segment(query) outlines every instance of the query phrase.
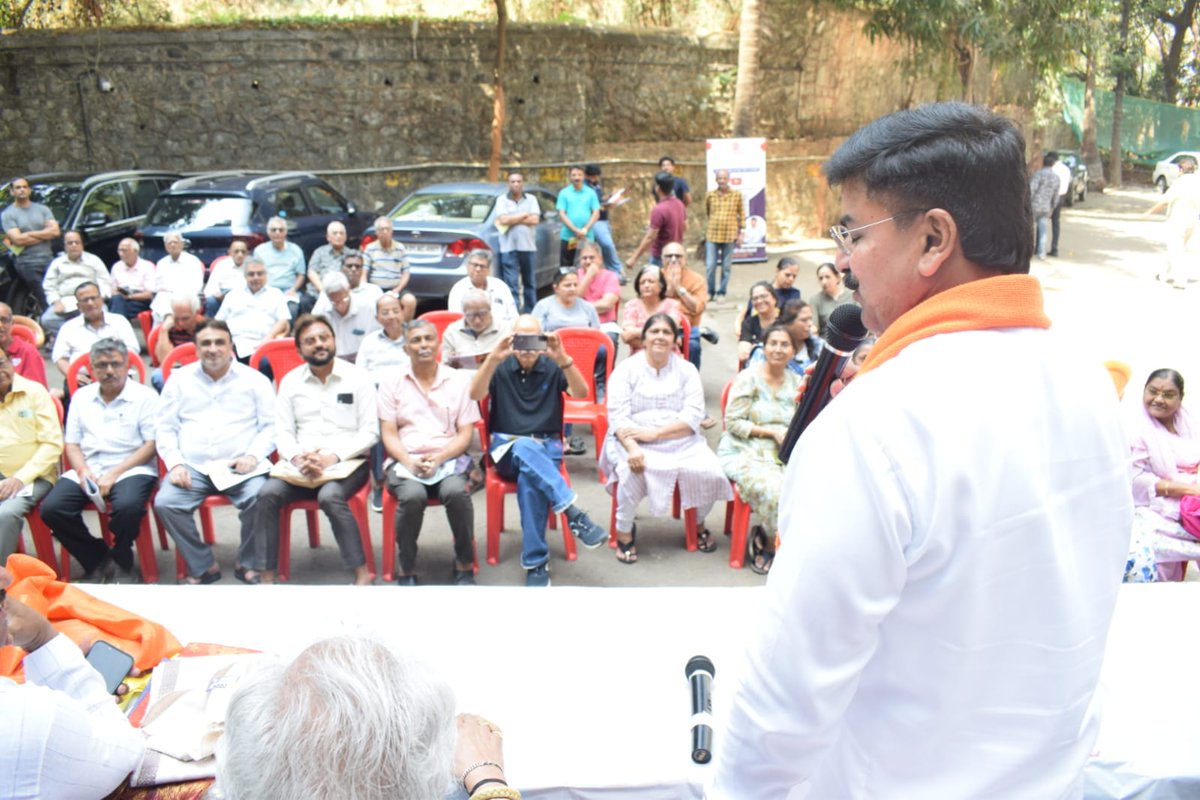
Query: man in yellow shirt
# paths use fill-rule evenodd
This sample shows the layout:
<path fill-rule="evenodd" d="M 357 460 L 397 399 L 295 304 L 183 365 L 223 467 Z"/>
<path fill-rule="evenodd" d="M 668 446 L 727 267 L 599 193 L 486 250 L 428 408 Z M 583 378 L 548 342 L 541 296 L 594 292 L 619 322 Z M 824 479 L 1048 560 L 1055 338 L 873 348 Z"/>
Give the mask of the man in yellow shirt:
<path fill-rule="evenodd" d="M 63 433 L 54 404 L 46 388 L 15 373 L 9 356 L 0 350 L 0 564 L 15 552 L 25 517 L 50 490 L 57 476 L 57 467 L 63 448 Z"/>

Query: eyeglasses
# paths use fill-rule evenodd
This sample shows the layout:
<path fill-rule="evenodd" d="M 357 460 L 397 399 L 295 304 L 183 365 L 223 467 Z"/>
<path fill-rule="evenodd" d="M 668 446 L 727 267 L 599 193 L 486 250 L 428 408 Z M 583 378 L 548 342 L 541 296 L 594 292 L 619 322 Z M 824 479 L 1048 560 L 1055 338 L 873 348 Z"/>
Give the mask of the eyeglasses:
<path fill-rule="evenodd" d="M 847 228 L 843 225 L 832 226 L 829 230 L 829 234 L 843 254 L 848 256 L 852 254 L 856 242 L 849 238 L 854 234 L 872 227 L 889 222 L 910 214 L 923 213 L 929 209 L 921 208 L 919 209 L 909 209 L 900 211 L 886 218 L 854 228 Z"/>
<path fill-rule="evenodd" d="M 684 258 L 684 254 L 671 253 L 669 254 L 663 254 L 663 260 L 670 261 L 681 260 Z"/>
<path fill-rule="evenodd" d="M 287 228 L 283 227 L 268 227 L 268 233 L 279 232 L 285 232 Z"/>
<path fill-rule="evenodd" d="M 488 316 L 489 311 L 472 311 L 468 312 L 464 312 L 463 317 L 468 320 L 477 319 L 482 319 Z"/>
<path fill-rule="evenodd" d="M 490 264 L 484 263 L 473 262 L 468 265 L 470 269 L 477 271 L 484 271 L 490 269 Z"/>

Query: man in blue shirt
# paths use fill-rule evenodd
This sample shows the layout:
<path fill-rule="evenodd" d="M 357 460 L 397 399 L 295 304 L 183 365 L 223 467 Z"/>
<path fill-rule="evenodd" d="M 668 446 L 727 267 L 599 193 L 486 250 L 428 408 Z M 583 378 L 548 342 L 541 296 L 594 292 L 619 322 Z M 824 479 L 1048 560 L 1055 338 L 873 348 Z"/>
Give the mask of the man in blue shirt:
<path fill-rule="evenodd" d="M 597 194 L 589 187 L 584 186 L 584 169 L 578 165 L 571 165 L 568 172 L 570 185 L 561 190 L 558 196 L 556 205 L 562 225 L 561 234 L 560 265 L 569 266 L 574 264 L 577 242 L 582 239 L 595 240 L 594 226 L 600 216 L 600 203 Z"/>
<path fill-rule="evenodd" d="M 253 252 L 254 256 L 262 261 L 267 270 L 267 285 L 277 288 L 285 294 L 293 320 L 297 316 L 300 300 L 300 292 L 304 287 L 307 276 L 307 266 L 303 251 L 297 244 L 287 241 L 287 223 L 282 217 L 272 217 L 268 222 L 267 231 L 270 241 L 258 245 Z"/>

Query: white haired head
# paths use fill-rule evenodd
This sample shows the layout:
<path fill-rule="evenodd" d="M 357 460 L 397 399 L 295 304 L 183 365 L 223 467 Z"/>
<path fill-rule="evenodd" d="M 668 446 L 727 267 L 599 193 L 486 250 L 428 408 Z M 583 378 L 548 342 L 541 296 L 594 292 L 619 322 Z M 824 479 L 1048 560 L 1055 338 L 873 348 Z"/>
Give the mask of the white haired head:
<path fill-rule="evenodd" d="M 382 800 L 444 797 L 452 787 L 451 765 L 456 738 L 453 692 L 425 666 L 399 658 L 382 643 L 366 638 L 346 636 L 321 641 L 304 650 L 290 665 L 269 665 L 241 684 L 234 693 L 227 710 L 225 732 L 217 747 L 218 786 L 229 800 L 306 797 Z"/>
<path fill-rule="evenodd" d="M 327 296 L 339 291 L 349 291 L 350 287 L 348 279 L 343 273 L 335 271 L 330 271 L 323 277 L 323 289 Z"/>

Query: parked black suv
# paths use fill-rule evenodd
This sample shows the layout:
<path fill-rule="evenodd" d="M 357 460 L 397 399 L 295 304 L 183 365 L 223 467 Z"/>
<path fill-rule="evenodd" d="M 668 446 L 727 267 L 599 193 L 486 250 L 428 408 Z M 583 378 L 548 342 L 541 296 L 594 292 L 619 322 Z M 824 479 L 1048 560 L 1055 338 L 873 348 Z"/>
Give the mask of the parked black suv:
<path fill-rule="evenodd" d="M 117 246 L 122 238 L 132 236 L 144 220 L 147 211 L 159 193 L 181 177 L 180 173 L 140 170 L 98 173 L 48 173 L 27 175 L 33 201 L 47 205 L 64 231 L 75 229 L 82 231 L 86 250 L 110 265 L 118 259 Z M 12 272 L 12 258 L 7 248 L 0 242 L 0 295 L 19 314 L 36 317 L 40 311 L 36 297 Z M 9 180 L 0 186 L 0 211 L 13 203 Z M 60 237 L 51 244 L 56 254 L 63 250 Z"/>
<path fill-rule="evenodd" d="M 307 257 L 326 241 L 325 233 L 328 223 L 337 220 L 346 224 L 349 246 L 357 246 L 363 232 L 373 221 L 373 215 L 356 207 L 326 182 L 309 173 L 250 174 L 245 172 L 222 172 L 202 175 L 178 181 L 160 195 L 151 208 L 138 235 L 146 258 L 156 260 L 164 255 L 163 236 L 172 231 L 183 234 L 186 249 L 207 265 L 226 252 L 232 239 L 245 241 L 251 249 L 268 240 L 266 233 L 267 221 L 274 216 L 284 217 L 289 227 L 288 240 L 300 246 Z"/>

